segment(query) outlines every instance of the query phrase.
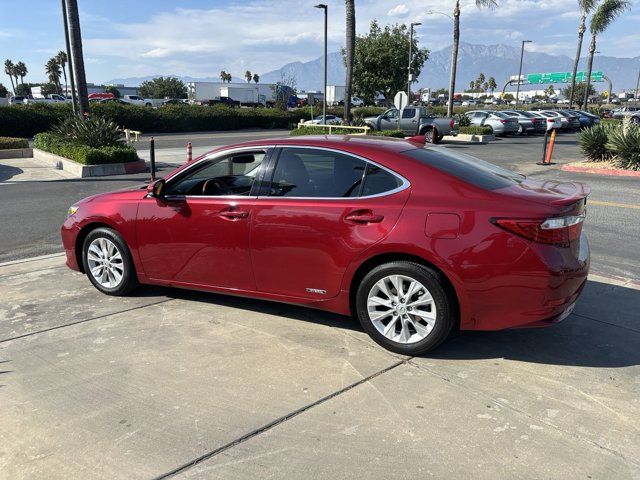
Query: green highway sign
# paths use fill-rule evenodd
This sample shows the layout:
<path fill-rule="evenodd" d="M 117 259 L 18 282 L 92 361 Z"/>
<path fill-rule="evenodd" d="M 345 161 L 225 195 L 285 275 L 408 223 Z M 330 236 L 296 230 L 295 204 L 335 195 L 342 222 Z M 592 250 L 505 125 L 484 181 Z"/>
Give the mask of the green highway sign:
<path fill-rule="evenodd" d="M 527 74 L 525 78 L 529 84 L 567 83 L 571 83 L 572 72 L 554 72 L 552 73 L 541 73 Z M 596 71 L 591 73 L 591 82 L 603 82 L 603 71 Z M 576 73 L 576 82 L 582 82 L 586 81 L 587 73 L 582 71 Z"/>

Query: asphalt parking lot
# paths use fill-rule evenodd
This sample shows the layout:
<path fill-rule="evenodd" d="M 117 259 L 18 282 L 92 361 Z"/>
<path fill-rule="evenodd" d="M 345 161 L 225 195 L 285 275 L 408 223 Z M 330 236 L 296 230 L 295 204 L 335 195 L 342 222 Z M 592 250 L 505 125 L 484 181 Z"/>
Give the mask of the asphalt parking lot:
<path fill-rule="evenodd" d="M 449 146 L 531 175 L 588 181 L 592 187 L 586 231 L 591 243 L 593 273 L 573 314 L 559 325 L 546 329 L 461 333 L 427 357 L 411 358 L 391 354 L 373 343 L 355 320 L 303 308 L 226 296 L 144 286 L 128 298 L 107 297 L 95 290 L 84 276 L 66 269 L 60 250 L 58 229 L 69 203 L 90 194 L 145 182 L 144 175 L 85 180 L 22 177 L 29 164 L 0 168 L 0 262 L 0 307 L 0 479 L 102 479 L 409 478 L 640 479 L 640 419 L 640 264 L 637 251 L 640 192 L 638 180 L 573 174 L 535 165 L 541 137 L 505 138 L 485 146 Z M 556 159 L 560 163 L 576 160 L 575 136 L 561 136 Z M 202 137 L 193 149 L 241 139 Z M 185 137 L 165 138 L 167 149 L 178 149 Z M 41 258 L 23 258 L 38 253 L 52 253 Z"/>

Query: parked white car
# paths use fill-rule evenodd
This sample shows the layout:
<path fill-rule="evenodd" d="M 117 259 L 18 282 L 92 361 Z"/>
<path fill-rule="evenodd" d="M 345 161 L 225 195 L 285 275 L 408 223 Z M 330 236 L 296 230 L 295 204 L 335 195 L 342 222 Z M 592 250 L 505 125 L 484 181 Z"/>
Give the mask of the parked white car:
<path fill-rule="evenodd" d="M 466 100 L 462 102 L 462 106 L 473 106 L 477 105 L 477 102 L 474 100 Z"/>
<path fill-rule="evenodd" d="M 125 95 L 120 99 L 123 101 L 130 104 L 142 106 L 152 107 L 153 103 L 151 99 L 145 99 L 137 95 Z"/>
<path fill-rule="evenodd" d="M 56 94 L 50 94 L 44 97 L 32 98 L 26 98 L 24 101 L 25 104 L 44 103 L 64 103 L 69 100 L 62 95 Z"/>
<path fill-rule="evenodd" d="M 343 122 L 342 118 L 338 117 L 334 115 L 326 115 L 326 125 L 341 125 Z M 311 120 L 305 121 L 303 125 L 311 125 L 315 124 L 318 125 L 322 124 L 323 120 L 322 114 Z"/>

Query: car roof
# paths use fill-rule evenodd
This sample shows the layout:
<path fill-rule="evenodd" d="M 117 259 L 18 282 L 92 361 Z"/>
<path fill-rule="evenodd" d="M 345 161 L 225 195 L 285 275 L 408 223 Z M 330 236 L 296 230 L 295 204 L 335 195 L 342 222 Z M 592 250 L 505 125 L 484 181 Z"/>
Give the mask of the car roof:
<path fill-rule="evenodd" d="M 286 146 L 302 146 L 311 147 L 332 148 L 354 154 L 365 156 L 373 149 L 390 153 L 398 153 L 423 146 L 416 143 L 403 139 L 387 137 L 381 137 L 354 135 L 307 135 L 309 136 L 287 137 L 280 137 L 250 141 L 226 146 L 215 150 L 220 151 L 231 148 L 256 147 L 262 147 L 271 145 Z"/>

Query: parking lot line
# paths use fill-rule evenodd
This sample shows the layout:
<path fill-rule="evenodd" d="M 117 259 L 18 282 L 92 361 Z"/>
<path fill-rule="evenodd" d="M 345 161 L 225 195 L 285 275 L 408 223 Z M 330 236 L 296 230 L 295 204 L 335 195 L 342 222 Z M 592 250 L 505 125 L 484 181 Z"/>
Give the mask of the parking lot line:
<path fill-rule="evenodd" d="M 624 208 L 636 209 L 640 209 L 640 205 L 636 204 L 629 204 L 617 202 L 613 202 L 593 200 L 589 200 L 587 204 L 594 205 L 606 206 Z"/>

